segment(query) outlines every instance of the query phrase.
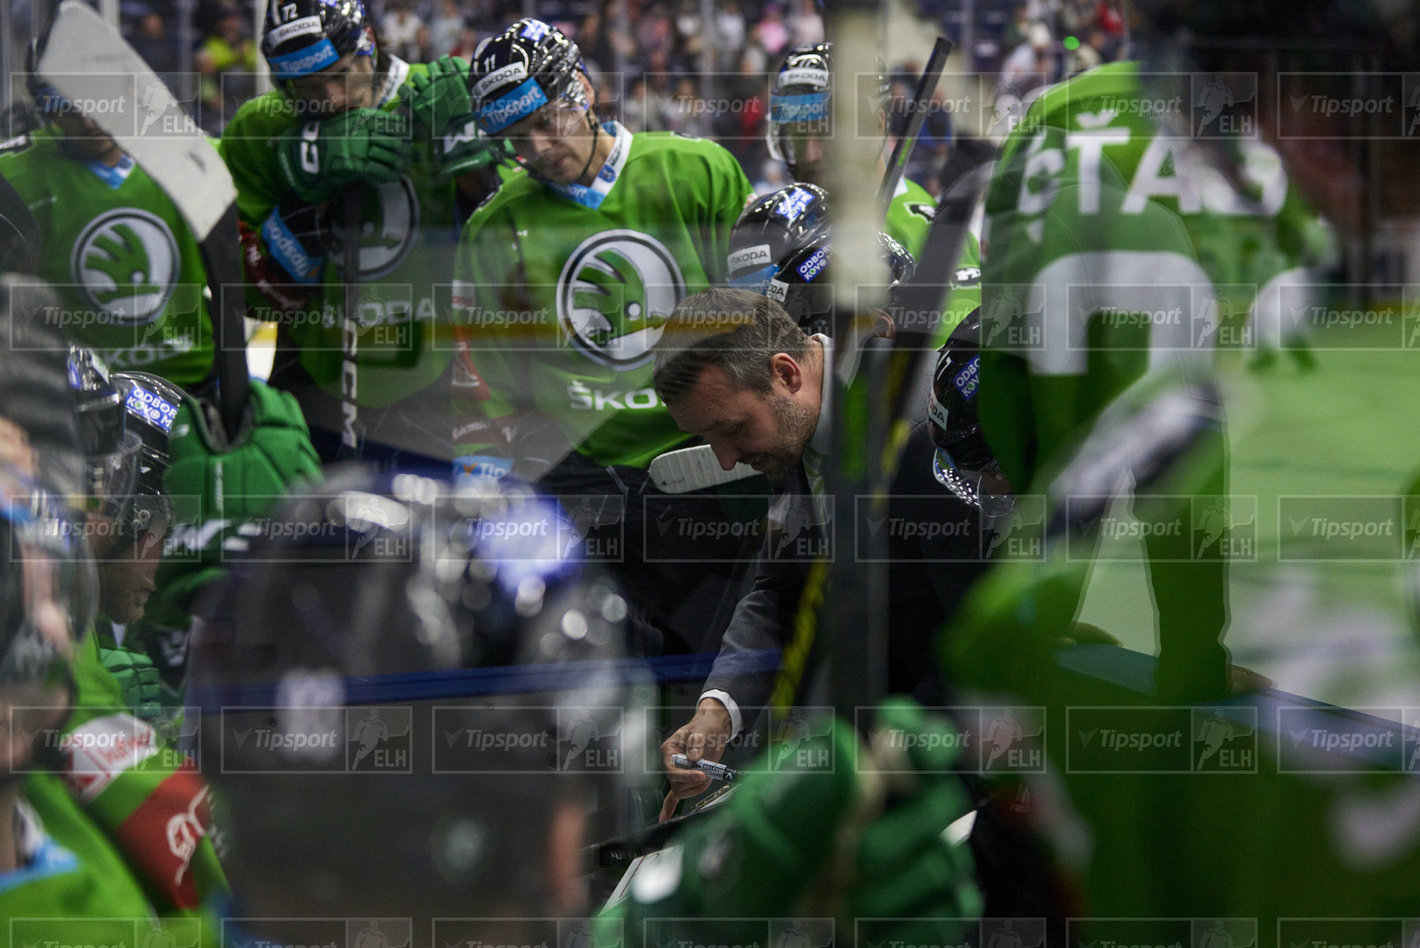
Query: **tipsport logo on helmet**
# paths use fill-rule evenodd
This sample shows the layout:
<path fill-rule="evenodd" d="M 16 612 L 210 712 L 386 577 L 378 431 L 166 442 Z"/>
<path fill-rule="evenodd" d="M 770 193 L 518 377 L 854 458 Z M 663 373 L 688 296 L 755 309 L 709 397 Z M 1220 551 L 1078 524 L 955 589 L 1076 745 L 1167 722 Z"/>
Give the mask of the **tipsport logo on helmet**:
<path fill-rule="evenodd" d="M 532 114 L 548 103 L 548 99 L 534 79 L 528 77 L 511 92 L 497 100 L 479 109 L 477 113 L 479 123 L 487 134 L 497 134 L 516 122 Z"/>
<path fill-rule="evenodd" d="M 281 79 L 295 78 L 322 70 L 334 64 L 340 59 L 340 55 L 328 38 L 322 38 L 318 43 L 293 52 L 268 58 L 268 62 L 273 72 Z"/>
<path fill-rule="evenodd" d="M 557 303 L 559 326 L 573 345 L 594 361 L 622 372 L 649 363 L 666 321 L 686 289 L 679 266 L 665 246 L 651 236 L 631 230 L 612 230 L 586 239 L 570 256 L 558 280 Z"/>

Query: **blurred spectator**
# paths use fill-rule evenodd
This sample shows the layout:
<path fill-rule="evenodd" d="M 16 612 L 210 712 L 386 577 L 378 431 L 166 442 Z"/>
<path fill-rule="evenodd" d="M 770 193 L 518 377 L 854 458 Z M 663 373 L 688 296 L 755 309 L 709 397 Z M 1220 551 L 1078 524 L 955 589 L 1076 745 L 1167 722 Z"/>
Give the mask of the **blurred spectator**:
<path fill-rule="evenodd" d="M 716 69 L 722 71 L 731 71 L 737 64 L 739 54 L 746 41 L 746 20 L 738 0 L 726 0 L 718 5 L 713 20 L 715 39 L 712 45 L 716 53 Z"/>
<path fill-rule="evenodd" d="M 704 28 L 701 18 L 698 0 L 680 0 L 680 6 L 675 18 L 677 60 L 690 69 L 700 70 L 700 57 L 703 47 L 702 39 Z"/>
<path fill-rule="evenodd" d="M 632 81 L 623 110 L 623 122 L 632 132 L 665 130 L 670 127 L 669 114 L 669 101 L 661 90 L 659 83 L 651 84 L 645 74 Z"/>
<path fill-rule="evenodd" d="M 757 34 L 758 42 L 769 57 L 777 59 L 789 44 L 789 30 L 782 18 L 782 13 L 777 3 L 770 3 L 765 7 L 763 19 L 758 25 Z"/>
<path fill-rule="evenodd" d="M 194 64 L 200 76 L 199 91 L 202 106 L 199 121 L 202 127 L 211 134 L 219 135 L 236 107 L 255 94 L 256 46 L 250 34 L 247 13 L 237 6 L 231 5 L 221 8 L 213 33 L 204 39 L 194 55 Z"/>
<path fill-rule="evenodd" d="M 825 29 L 823 20 L 815 7 L 814 0 L 793 0 L 793 11 L 786 22 L 789 35 L 789 45 L 794 47 L 823 42 L 825 38 Z"/>
<path fill-rule="evenodd" d="M 162 16 L 156 12 L 149 10 L 137 18 L 136 31 L 129 42 L 153 71 L 166 78 L 178 70 L 177 46 L 168 32 L 166 23 Z"/>
<path fill-rule="evenodd" d="M 428 29 L 429 50 L 428 55 L 431 60 L 452 53 L 458 46 L 466 25 L 458 0 L 439 0 L 438 13 L 431 19 Z"/>
<path fill-rule="evenodd" d="M 1018 45 L 1007 57 L 1002 66 L 998 91 L 1021 96 L 1033 89 L 1055 79 L 1055 68 L 1051 49 L 1053 41 L 1050 30 L 1044 23 L 1035 22 L 1029 27 L 1026 41 Z"/>
<path fill-rule="evenodd" d="M 411 8 L 407 0 L 392 0 L 387 11 L 380 21 L 380 40 L 383 49 L 408 62 L 425 62 L 426 58 L 422 51 L 426 30 L 424 22 Z"/>

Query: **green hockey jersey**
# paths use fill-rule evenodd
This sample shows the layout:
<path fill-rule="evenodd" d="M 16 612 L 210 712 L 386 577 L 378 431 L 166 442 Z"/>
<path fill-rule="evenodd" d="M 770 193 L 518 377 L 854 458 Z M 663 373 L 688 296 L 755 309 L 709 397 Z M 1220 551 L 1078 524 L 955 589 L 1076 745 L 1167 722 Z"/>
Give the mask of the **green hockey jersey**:
<path fill-rule="evenodd" d="M 413 167 L 397 181 L 366 187 L 362 200 L 358 284 L 359 310 L 353 346 L 357 354 L 354 399 L 358 405 L 379 408 L 409 399 L 438 379 L 450 360 L 453 345 L 436 330 L 436 313 L 446 306 L 459 225 L 454 183 L 441 177 L 432 141 L 415 141 Z M 281 323 L 281 344 L 298 350 L 300 366 L 317 391 L 295 390 L 312 427 L 339 431 L 345 351 L 343 252 L 332 245 L 315 285 L 276 285 L 253 277 L 265 259 L 282 253 L 267 219 L 289 192 L 277 161 L 283 138 L 303 122 L 281 91 L 273 91 L 244 103 L 225 129 L 220 148 L 237 188 L 253 316 Z M 392 59 L 377 108 L 392 112 L 402 108 L 400 90 L 429 66 Z M 429 453 L 447 448 L 447 425 L 434 423 L 430 432 L 371 432 L 370 436 Z M 418 402 L 422 410 L 446 420 L 448 408 L 447 390 L 439 389 L 437 397 Z M 336 227 L 338 207 L 327 208 L 328 227 Z M 287 384 L 274 373 L 272 382 Z"/>
<path fill-rule="evenodd" d="M 0 927 L 0 946 L 7 948 L 49 944 L 78 945 L 124 945 L 142 948 L 158 925 L 142 890 L 104 834 L 77 807 L 56 776 L 39 771 L 24 779 L 23 798 L 13 815 L 22 867 L 0 875 L 0 916 L 7 920 Z M 183 919 L 171 922 L 175 932 L 182 932 L 175 944 L 196 948 L 199 921 Z"/>
<path fill-rule="evenodd" d="M 204 380 L 213 368 L 214 345 L 205 274 L 196 239 L 171 200 L 144 170 L 126 155 L 115 168 L 71 154 L 57 130 L 36 130 L 26 147 L 0 155 L 0 172 L 22 197 L 38 225 L 41 238 L 39 273 L 57 292 L 61 307 L 43 315 L 76 342 L 98 350 L 112 370 L 150 371 L 188 388 Z"/>
<path fill-rule="evenodd" d="M 922 252 L 937 209 L 937 202 L 926 189 L 916 182 L 902 177 L 889 206 L 883 230 L 910 251 L 918 265 L 922 266 Z M 932 347 L 940 348 L 955 327 L 981 304 L 981 256 L 979 240 L 969 231 L 965 234 L 960 257 L 950 276 L 951 294 L 943 317 L 932 336 Z"/>
<path fill-rule="evenodd" d="M 1193 374 L 1206 373 L 1216 349 L 1254 349 L 1278 334 L 1278 327 L 1259 324 L 1257 306 L 1268 298 L 1269 285 L 1311 262 L 1317 221 L 1290 187 L 1275 152 L 1255 140 L 1238 142 L 1244 186 L 1235 188 L 1216 170 L 1196 139 L 1157 130 L 1169 86 L 1145 86 L 1134 63 L 1115 63 L 1095 69 L 1050 89 L 1037 98 L 1003 147 L 987 196 L 986 259 L 982 300 L 981 423 L 1005 473 L 1018 491 L 1033 486 L 1042 467 L 1068 449 L 1104 406 L 1148 371 L 1169 368 Z M 1178 105 L 1188 101 L 1187 89 L 1179 91 Z"/>
<path fill-rule="evenodd" d="M 644 467 L 653 457 L 687 442 L 652 388 L 652 349 L 678 300 L 723 279 L 729 233 L 753 190 L 734 156 L 713 142 L 666 133 L 632 134 L 616 123 L 606 125 L 615 143 L 593 186 L 552 187 L 519 172 L 469 219 L 461 239 L 454 296 L 455 321 L 472 369 L 455 379 L 455 403 L 475 415 L 454 433 L 464 467 L 487 463 L 488 454 L 510 457 L 510 449 L 490 439 L 488 422 L 527 411 L 552 422 L 567 445 L 598 463 Z"/>

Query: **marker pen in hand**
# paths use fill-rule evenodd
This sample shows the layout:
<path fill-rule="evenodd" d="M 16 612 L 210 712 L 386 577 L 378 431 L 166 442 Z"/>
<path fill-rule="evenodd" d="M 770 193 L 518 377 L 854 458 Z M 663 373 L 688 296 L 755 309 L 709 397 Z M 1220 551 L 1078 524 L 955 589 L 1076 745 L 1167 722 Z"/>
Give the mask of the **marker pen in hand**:
<path fill-rule="evenodd" d="M 737 779 L 738 773 L 733 769 L 722 764 L 705 760 L 700 760 L 693 763 L 683 754 L 673 754 L 671 760 L 674 766 L 684 769 L 698 769 L 712 779 L 732 783 Z"/>

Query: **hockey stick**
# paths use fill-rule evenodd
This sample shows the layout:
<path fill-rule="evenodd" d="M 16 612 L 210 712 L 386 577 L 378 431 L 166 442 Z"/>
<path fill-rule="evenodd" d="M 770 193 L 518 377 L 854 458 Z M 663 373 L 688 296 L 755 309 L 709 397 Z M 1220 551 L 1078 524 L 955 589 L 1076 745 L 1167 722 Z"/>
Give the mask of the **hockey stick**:
<path fill-rule="evenodd" d="M 234 184 L 218 152 L 168 89 L 124 39 L 92 9 L 78 0 L 63 0 L 37 67 L 46 80 L 73 103 L 101 103 L 103 107 L 85 110 L 85 115 L 112 137 L 170 197 L 197 238 L 210 291 L 217 350 L 214 368 L 218 382 L 218 408 L 228 435 L 238 431 L 250 389 L 245 350 L 244 306 Z"/>
<path fill-rule="evenodd" d="M 650 480 L 662 492 L 670 494 L 680 494 L 711 487 L 755 476 L 759 473 L 747 465 L 738 462 L 728 472 L 722 468 L 709 445 L 698 445 L 666 452 L 652 459 L 647 469 Z"/>
<path fill-rule="evenodd" d="M 343 253 L 342 276 L 344 287 L 342 323 L 342 349 L 343 357 L 341 377 L 342 417 L 341 445 L 352 458 L 358 457 L 361 442 L 358 415 L 358 337 L 360 328 L 358 313 L 360 297 L 359 274 L 361 207 L 365 188 L 363 184 L 355 183 L 345 189 L 339 198 L 340 224 L 343 234 Z"/>
<path fill-rule="evenodd" d="M 941 78 L 947 58 L 953 47 L 953 42 L 938 35 L 926 66 L 916 86 L 913 101 L 913 108 L 905 134 L 897 140 L 886 167 L 879 193 L 879 201 L 885 217 L 899 183 L 903 177 L 908 159 L 925 121 L 927 109 Z"/>

